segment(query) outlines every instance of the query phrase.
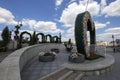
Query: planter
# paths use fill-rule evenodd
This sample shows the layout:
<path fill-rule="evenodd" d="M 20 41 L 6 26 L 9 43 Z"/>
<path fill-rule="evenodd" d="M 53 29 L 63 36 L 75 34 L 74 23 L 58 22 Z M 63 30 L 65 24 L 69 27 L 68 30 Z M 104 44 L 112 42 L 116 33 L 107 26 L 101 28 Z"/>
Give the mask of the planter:
<path fill-rule="evenodd" d="M 59 49 L 55 48 L 51 49 L 52 52 L 59 53 Z"/>
<path fill-rule="evenodd" d="M 1 47 L 0 45 L 0 52 L 6 52 L 7 50 L 7 48 L 5 47 Z"/>
<path fill-rule="evenodd" d="M 66 48 L 66 50 L 70 52 L 73 48 Z"/>
<path fill-rule="evenodd" d="M 50 62 L 55 60 L 55 55 L 50 55 L 48 56 L 39 56 L 39 61 L 44 62 Z"/>
<path fill-rule="evenodd" d="M 69 61 L 75 63 L 82 63 L 86 60 L 85 59 L 84 55 L 80 55 L 82 56 L 78 56 L 78 58 L 72 58 L 70 55 L 68 58 Z"/>

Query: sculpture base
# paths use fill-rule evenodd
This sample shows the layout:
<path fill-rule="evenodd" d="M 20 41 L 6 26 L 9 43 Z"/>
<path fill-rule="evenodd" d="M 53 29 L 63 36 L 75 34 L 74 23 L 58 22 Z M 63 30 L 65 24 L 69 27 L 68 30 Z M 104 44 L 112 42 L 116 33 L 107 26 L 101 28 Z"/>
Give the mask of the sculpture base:
<path fill-rule="evenodd" d="M 112 69 L 113 65 L 115 62 L 115 60 L 113 56 L 107 54 L 105 58 L 101 58 L 91 61 L 86 60 L 85 62 L 78 64 L 80 63 L 72 63 L 68 62 L 62 65 L 63 67 L 73 70 L 82 71 L 80 72 L 85 72 L 86 75 L 96 75 L 94 74 L 99 75 L 106 72 L 110 71 Z"/>
<path fill-rule="evenodd" d="M 85 60 L 84 56 L 80 55 L 82 56 L 78 56 L 78 58 L 73 58 L 69 56 L 68 58 L 68 62 L 69 61 L 73 63 L 83 63 Z"/>

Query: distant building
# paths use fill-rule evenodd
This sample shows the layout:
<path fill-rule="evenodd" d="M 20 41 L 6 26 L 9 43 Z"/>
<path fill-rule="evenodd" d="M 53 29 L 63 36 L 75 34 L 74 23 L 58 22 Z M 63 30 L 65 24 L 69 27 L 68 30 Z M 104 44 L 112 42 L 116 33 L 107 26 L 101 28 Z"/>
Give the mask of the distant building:
<path fill-rule="evenodd" d="M 117 46 L 117 45 L 116 41 L 112 41 L 110 42 L 109 42 L 108 46 L 114 46 L 112 45 L 116 46 Z"/>
<path fill-rule="evenodd" d="M 120 45 L 120 39 L 116 39 L 115 42 L 116 40 L 117 45 Z"/>
<path fill-rule="evenodd" d="M 96 44 L 98 46 L 108 46 L 108 43 L 105 41 L 97 41 Z"/>

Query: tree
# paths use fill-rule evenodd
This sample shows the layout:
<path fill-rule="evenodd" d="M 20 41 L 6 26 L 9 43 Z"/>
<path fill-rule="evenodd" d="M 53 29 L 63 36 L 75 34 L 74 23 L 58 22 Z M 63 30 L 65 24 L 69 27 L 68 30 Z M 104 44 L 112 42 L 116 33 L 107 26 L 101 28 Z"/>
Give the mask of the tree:
<path fill-rule="evenodd" d="M 4 46 L 7 47 L 8 42 L 9 44 L 10 38 L 10 32 L 7 26 L 3 29 L 3 30 L 1 35 L 3 40 Z"/>

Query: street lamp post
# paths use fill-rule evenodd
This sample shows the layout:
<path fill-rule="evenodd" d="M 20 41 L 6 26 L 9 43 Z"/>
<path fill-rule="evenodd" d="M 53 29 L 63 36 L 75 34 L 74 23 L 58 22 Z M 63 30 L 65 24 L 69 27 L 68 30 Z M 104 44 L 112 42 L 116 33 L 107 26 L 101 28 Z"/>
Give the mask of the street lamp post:
<path fill-rule="evenodd" d="M 61 38 L 62 36 L 60 31 L 59 36 L 59 43 L 61 43 Z"/>
<path fill-rule="evenodd" d="M 18 43 L 19 39 L 18 33 L 19 35 L 19 30 L 21 27 L 22 25 L 23 27 L 22 22 L 20 24 L 18 20 L 18 23 L 15 27 L 15 32 L 14 30 L 15 35 L 14 38 L 17 42 L 17 48 L 19 48 L 18 44 L 19 45 Z"/>
<path fill-rule="evenodd" d="M 115 52 L 115 44 L 114 39 L 114 35 L 112 35 L 113 41 L 113 52 Z"/>
<path fill-rule="evenodd" d="M 22 25 L 22 21 L 20 24 L 18 21 L 18 23 L 15 27 L 16 30 L 14 31 L 15 35 L 15 40 L 18 40 L 19 38 L 18 33 L 19 35 L 19 30 L 21 27 Z"/>

